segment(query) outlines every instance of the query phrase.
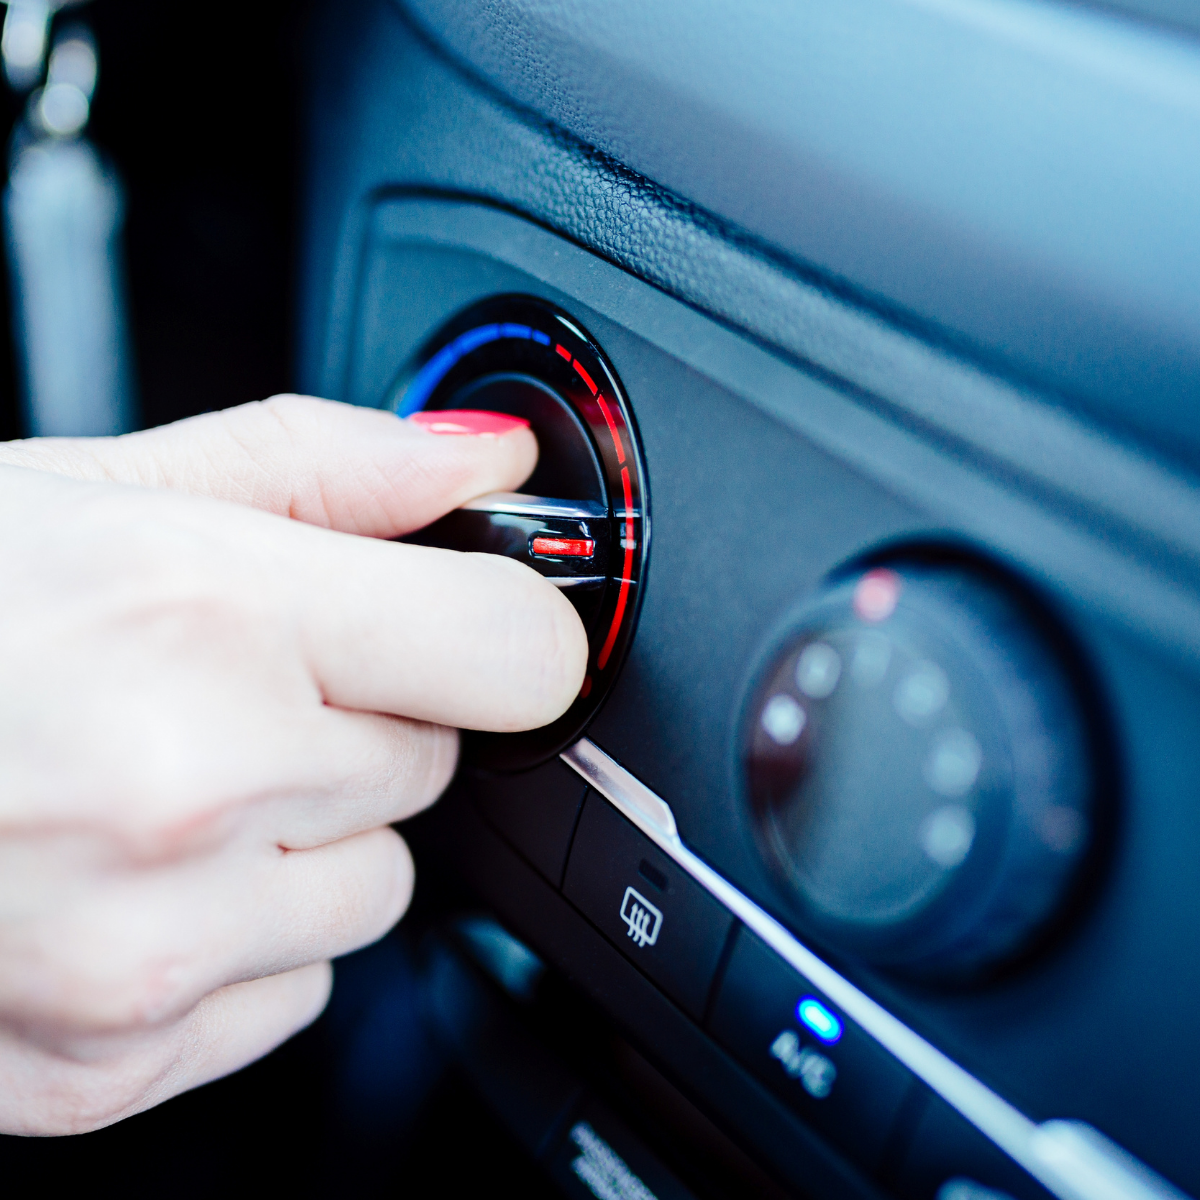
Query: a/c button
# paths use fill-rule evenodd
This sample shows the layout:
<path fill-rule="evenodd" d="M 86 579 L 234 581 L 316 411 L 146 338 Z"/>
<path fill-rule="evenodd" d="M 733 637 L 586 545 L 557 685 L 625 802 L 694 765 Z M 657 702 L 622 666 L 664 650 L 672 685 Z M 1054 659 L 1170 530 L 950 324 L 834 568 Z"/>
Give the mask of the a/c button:
<path fill-rule="evenodd" d="M 721 954 L 734 921 L 731 915 L 602 797 L 589 789 L 570 854 L 563 889 L 567 897 L 648 976 L 695 1019 L 701 1019 Z"/>
<path fill-rule="evenodd" d="M 915 1083 L 910 1072 L 751 932 L 741 928 L 709 1019 L 711 1033 L 815 1128 L 869 1171 L 877 1168 L 904 1099 Z"/>

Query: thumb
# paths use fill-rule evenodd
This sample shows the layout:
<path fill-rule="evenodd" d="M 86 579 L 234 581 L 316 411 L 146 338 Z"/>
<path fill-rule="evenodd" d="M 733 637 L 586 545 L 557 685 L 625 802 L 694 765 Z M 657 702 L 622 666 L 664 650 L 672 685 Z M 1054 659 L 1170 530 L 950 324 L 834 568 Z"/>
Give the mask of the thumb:
<path fill-rule="evenodd" d="M 119 437 L 86 439 L 44 438 L 0 444 L 0 462 L 81 478 L 167 488 L 229 500 L 338 531 L 380 537 L 394 537 L 423 526 L 477 495 L 517 487 L 530 475 L 537 458 L 536 440 L 524 420 L 489 413 L 486 420 L 401 420 L 393 414 L 305 396 L 285 395 Z"/>

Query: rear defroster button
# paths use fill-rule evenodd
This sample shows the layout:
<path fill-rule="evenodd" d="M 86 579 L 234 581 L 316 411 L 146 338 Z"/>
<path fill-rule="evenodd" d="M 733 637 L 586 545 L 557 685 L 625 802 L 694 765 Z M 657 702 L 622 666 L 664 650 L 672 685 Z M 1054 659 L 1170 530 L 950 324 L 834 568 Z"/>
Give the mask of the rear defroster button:
<path fill-rule="evenodd" d="M 636 965 L 694 1018 L 701 1019 L 716 970 L 733 922 L 732 915 L 594 791 L 589 791 L 569 857 L 563 890 L 568 898 Z"/>

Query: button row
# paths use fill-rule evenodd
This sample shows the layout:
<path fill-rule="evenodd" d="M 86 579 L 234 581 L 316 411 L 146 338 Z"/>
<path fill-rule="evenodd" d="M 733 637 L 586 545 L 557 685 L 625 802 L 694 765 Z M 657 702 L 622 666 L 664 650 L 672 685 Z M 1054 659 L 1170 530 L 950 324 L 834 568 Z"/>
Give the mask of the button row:
<path fill-rule="evenodd" d="M 933 1200 L 948 1180 L 958 1178 L 1005 1189 L 1004 1195 L 1044 1198 L 1047 1194 L 915 1078 L 899 1061 L 748 929 L 674 861 L 564 764 L 555 762 L 487 788 L 478 805 L 491 824 L 645 975 L 797 1114 L 867 1172 L 886 1181 L 901 1196 Z"/>

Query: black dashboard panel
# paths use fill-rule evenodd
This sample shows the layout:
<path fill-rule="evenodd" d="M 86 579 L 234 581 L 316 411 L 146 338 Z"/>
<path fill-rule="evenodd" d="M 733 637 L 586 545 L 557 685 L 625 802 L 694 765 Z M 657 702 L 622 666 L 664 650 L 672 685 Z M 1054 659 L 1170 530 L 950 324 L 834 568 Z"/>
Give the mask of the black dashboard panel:
<path fill-rule="evenodd" d="M 499 89 L 600 150 L 850 293 L 991 357 L 999 365 L 1062 393 L 1062 399 L 1154 436 L 1162 447 L 1195 460 L 1194 399 L 1200 340 L 1190 197 L 1200 184 L 1194 153 L 1199 117 L 1195 41 L 1081 5 L 957 2 L 904 4 L 867 0 L 842 3 L 644 4 L 631 0 L 603 5 L 505 0 L 464 10 L 445 0 L 413 0 L 406 7 L 439 43 Z"/>
<path fill-rule="evenodd" d="M 637 634 L 617 685 L 585 736 L 671 808 L 683 845 L 784 928 L 804 924 L 762 855 L 742 774 L 739 735 L 768 651 L 825 586 L 878 557 L 935 556 L 997 574 L 1046 614 L 1097 742 L 1098 840 L 1069 899 L 1021 956 L 972 981 L 911 979 L 804 932 L 824 963 L 1033 1121 L 1083 1120 L 1192 1195 L 1200 1192 L 1200 1160 L 1193 1131 L 1200 1104 L 1194 1008 L 1200 995 L 1198 774 L 1193 748 L 1200 736 L 1200 496 L 1186 472 L 896 322 L 892 323 L 725 231 L 718 222 L 464 76 L 389 4 L 359 4 L 326 14 L 313 104 L 304 329 L 306 388 L 362 404 L 382 405 L 437 332 L 474 304 L 505 294 L 536 297 L 571 315 L 603 349 L 628 398 L 645 455 L 652 540 Z M 466 774 L 444 809 L 463 836 L 442 849 L 512 929 L 584 987 L 726 1129 L 789 1186 L 807 1195 L 935 1194 L 959 1145 L 966 1161 L 995 1152 L 924 1085 L 901 1077 L 871 1155 L 856 1140 L 757 1084 L 731 1033 L 724 984 L 703 991 L 673 964 L 636 971 L 621 926 L 606 928 L 602 907 L 648 939 L 656 928 L 604 890 L 617 885 L 571 865 L 610 815 L 600 791 Z M 655 901 L 656 878 L 670 892 L 675 859 L 652 839 L 628 861 L 642 916 L 671 910 Z M 745 917 L 693 948 L 733 981 L 757 952 Z M 825 1067 L 804 1050 L 781 1042 L 771 1062 L 819 1092 Z M 987 1181 L 1016 1195 L 1041 1193 L 1002 1157 Z M 571 812 L 535 847 L 539 795 Z M 505 798 L 525 795 L 524 833 L 508 820 Z"/>

